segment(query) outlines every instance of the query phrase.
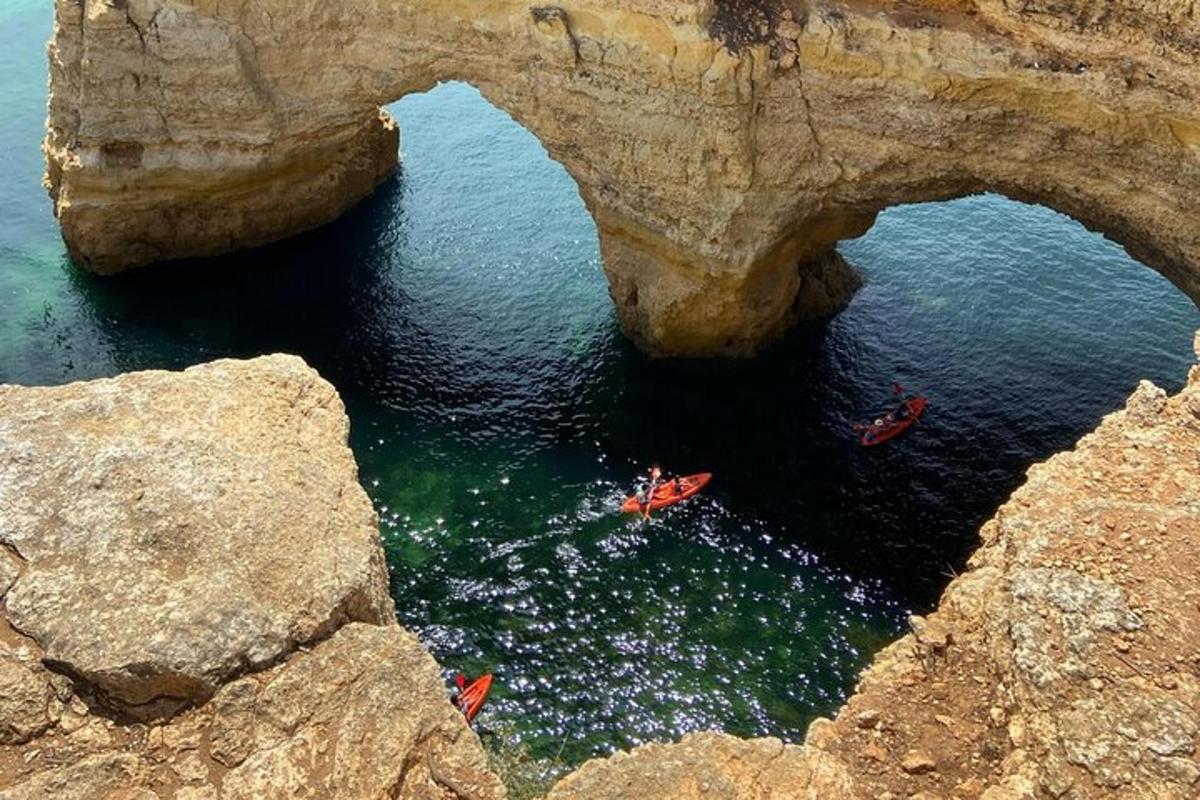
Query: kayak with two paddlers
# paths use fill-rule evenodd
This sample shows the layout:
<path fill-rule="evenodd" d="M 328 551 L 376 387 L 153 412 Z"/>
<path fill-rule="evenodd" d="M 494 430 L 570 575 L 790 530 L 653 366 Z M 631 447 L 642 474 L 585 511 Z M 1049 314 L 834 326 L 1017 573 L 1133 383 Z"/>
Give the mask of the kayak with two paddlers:
<path fill-rule="evenodd" d="M 927 407 L 927 400 L 924 396 L 906 397 L 903 387 L 894 383 L 894 391 L 902 400 L 897 408 L 868 425 L 855 425 L 854 430 L 860 433 L 860 444 L 865 447 L 877 446 L 896 438 L 904 433 L 919 421 Z"/>
<path fill-rule="evenodd" d="M 662 481 L 660 470 L 656 467 L 651 470 L 649 483 L 635 495 L 626 499 L 620 509 L 624 513 L 641 513 L 648 517 L 650 512 L 660 510 L 680 503 L 700 493 L 711 481 L 713 477 L 712 473 L 702 473 L 685 477 L 678 477 Z"/>

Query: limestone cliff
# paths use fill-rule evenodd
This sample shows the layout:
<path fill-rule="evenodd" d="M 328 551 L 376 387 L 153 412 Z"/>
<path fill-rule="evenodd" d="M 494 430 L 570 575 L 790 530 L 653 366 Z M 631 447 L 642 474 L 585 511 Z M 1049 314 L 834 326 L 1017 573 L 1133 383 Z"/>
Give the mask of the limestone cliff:
<path fill-rule="evenodd" d="M 145 373 L 51 389 L 0 387 L 0 799 L 133 798 L 414 798 L 503 798 L 477 739 L 447 701 L 439 668 L 415 637 L 397 627 L 374 512 L 357 479 L 344 409 L 333 388 L 296 358 L 277 356 L 246 362 L 218 362 L 177 374 Z"/>
<path fill-rule="evenodd" d="M 1075 448 L 1029 470 L 1028 481 L 981 530 L 982 546 L 972 559 L 969 571 L 952 581 L 934 615 L 912 619 L 912 632 L 879 654 L 836 719 L 814 722 L 802 747 L 769 740 L 747 742 L 711 734 L 690 737 L 677 745 L 654 745 L 588 764 L 555 786 L 548 800 L 630 800 L 848 798 L 867 800 L 1012 800 L 1108 798 L 1183 800 L 1200 796 L 1200 595 L 1195 578 L 1200 570 L 1200 366 L 1195 366 L 1185 391 L 1173 398 L 1145 382 L 1123 410 L 1110 416 Z"/>
<path fill-rule="evenodd" d="M 604 265 L 623 329 L 649 352 L 688 355 L 747 353 L 773 338 L 839 280 L 808 280 L 809 266 L 839 240 L 865 231 L 883 207 L 992 190 L 1059 209 L 1121 242 L 1194 298 L 1200 299 L 1200 230 L 1191 220 L 1200 188 L 1200 106 L 1197 102 L 1200 25 L 1191 0 L 911 0 L 562 0 L 555 4 L 491 0 L 57 0 L 47 139 L 48 183 L 69 249 L 78 261 L 102 273 L 174 257 L 217 253 L 276 239 L 330 220 L 370 191 L 395 165 L 397 131 L 378 107 L 446 79 L 467 80 L 533 132 L 574 177 L 599 229 Z"/>

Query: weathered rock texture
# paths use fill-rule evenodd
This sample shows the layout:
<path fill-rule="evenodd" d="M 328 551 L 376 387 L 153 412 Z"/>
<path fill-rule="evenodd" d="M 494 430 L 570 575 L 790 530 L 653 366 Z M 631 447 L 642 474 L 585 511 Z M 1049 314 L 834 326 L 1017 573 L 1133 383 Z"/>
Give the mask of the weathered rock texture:
<path fill-rule="evenodd" d="M 333 388 L 296 358 L 277 356 L 246 362 L 219 362 L 178 373 L 143 373 L 50 389 L 0 387 L 0 798 L 383 798 L 498 798 L 504 796 L 475 737 L 447 701 L 438 666 L 416 638 L 396 625 L 374 510 L 357 480 L 344 409 Z"/>
<path fill-rule="evenodd" d="M 692 798 L 719 800 L 800 800 L 806 798 L 822 800 L 851 797 L 854 785 L 842 764 L 824 753 L 808 748 L 785 744 L 776 739 L 744 740 L 718 733 L 700 733 L 687 736 L 679 744 L 652 744 L 602 760 L 591 761 L 556 785 L 548 800 L 578 800 L 600 798 L 607 800 L 686 800 Z"/>
<path fill-rule="evenodd" d="M 651 746 L 587 765 L 555 786 L 549 800 L 733 798 L 891 798 L 1012 800 L 1106 798 L 1181 800 L 1200 796 L 1200 591 L 1194 577 L 1200 573 L 1200 370 L 1196 366 L 1186 389 L 1175 398 L 1144 382 L 1123 410 L 1110 416 L 1073 450 L 1029 470 L 1028 481 L 981 531 L 983 543 L 965 574 L 952 581 L 934 615 L 912 619 L 913 632 L 879 654 L 836 720 L 813 723 L 804 746 L 784 746 L 773 740 L 742 742 L 724 737 L 691 737 L 679 745 Z"/>
<path fill-rule="evenodd" d="M 623 329 L 651 352 L 677 354 L 747 353 L 776 336 L 796 317 L 808 266 L 839 240 L 864 232 L 883 207 L 992 190 L 1059 209 L 1118 240 L 1194 298 L 1200 300 L 1200 230 L 1193 218 L 1200 187 L 1199 21 L 1190 0 L 1021 0 L 846 0 L 564 0 L 552 5 L 506 0 L 56 0 L 47 151 L 48 181 L 69 250 L 82 263 L 104 273 L 161 259 L 216 253 L 276 239 L 332 219 L 371 190 L 396 164 L 396 131 L 379 106 L 450 78 L 469 81 L 533 132 L 574 177 L 599 229 L 604 264 Z"/>

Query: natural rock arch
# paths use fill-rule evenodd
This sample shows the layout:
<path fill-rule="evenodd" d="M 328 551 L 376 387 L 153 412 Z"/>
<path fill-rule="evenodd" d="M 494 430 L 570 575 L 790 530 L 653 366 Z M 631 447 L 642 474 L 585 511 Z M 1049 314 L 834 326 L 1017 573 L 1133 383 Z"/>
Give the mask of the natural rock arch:
<path fill-rule="evenodd" d="M 217 253 L 274 240 L 329 221 L 368 193 L 396 165 L 396 127 L 378 111 L 383 104 L 450 79 L 467 80 L 534 133 L 575 179 L 599 229 L 603 260 L 623 329 L 645 349 L 659 354 L 702 355 L 749 353 L 782 332 L 807 298 L 801 288 L 838 240 L 864 232 L 882 207 L 991 190 L 1054 207 L 1111 236 L 1194 298 L 1200 298 L 1200 229 L 1191 218 L 1200 187 L 1200 108 L 1195 97 L 1200 28 L 1188 2 L 996 0 L 925 0 L 900 6 L 875 0 L 563 0 L 559 7 L 502 0 L 57 0 L 46 152 L 48 181 L 69 250 L 83 265 L 103 273 L 169 258 Z"/>

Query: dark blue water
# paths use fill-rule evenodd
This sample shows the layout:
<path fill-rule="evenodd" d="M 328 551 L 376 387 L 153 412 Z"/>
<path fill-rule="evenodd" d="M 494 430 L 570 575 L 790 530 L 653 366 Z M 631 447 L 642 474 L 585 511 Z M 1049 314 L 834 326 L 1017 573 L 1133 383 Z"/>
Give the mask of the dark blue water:
<path fill-rule="evenodd" d="M 901 631 L 906 610 L 927 608 L 973 547 L 977 528 L 1017 485 L 1027 465 L 1071 445 L 1147 376 L 1172 389 L 1182 383 L 1200 313 L 1174 288 L 1110 243 L 1051 211 L 988 196 L 887 211 L 869 235 L 842 248 L 869 280 L 849 309 L 827 326 L 808 327 L 752 363 L 653 362 L 634 351 L 617 332 L 599 264 L 595 231 L 571 180 L 526 132 L 464 85 L 448 85 L 395 106 L 404 134 L 404 172 L 344 219 L 320 231 L 257 252 L 104 281 L 82 274 L 67 262 L 40 183 L 48 7 L 38 0 L 8 0 L 0 11 L 5 110 L 0 130 L 0 382 L 52 384 L 146 368 L 176 368 L 215 358 L 282 351 L 300 354 L 340 389 L 349 407 L 363 479 L 379 510 L 399 613 L 447 666 L 498 673 L 492 720 L 510 723 L 540 754 L 554 754 L 565 738 L 567 760 L 704 727 L 798 739 L 811 717 L 835 709 L 872 653 Z M 711 470 L 718 476 L 705 497 L 643 526 L 612 514 L 631 478 L 651 460 L 685 472 Z M 849 427 L 887 403 L 893 379 L 930 397 L 930 413 L 917 431 L 889 448 L 856 448 Z"/>

